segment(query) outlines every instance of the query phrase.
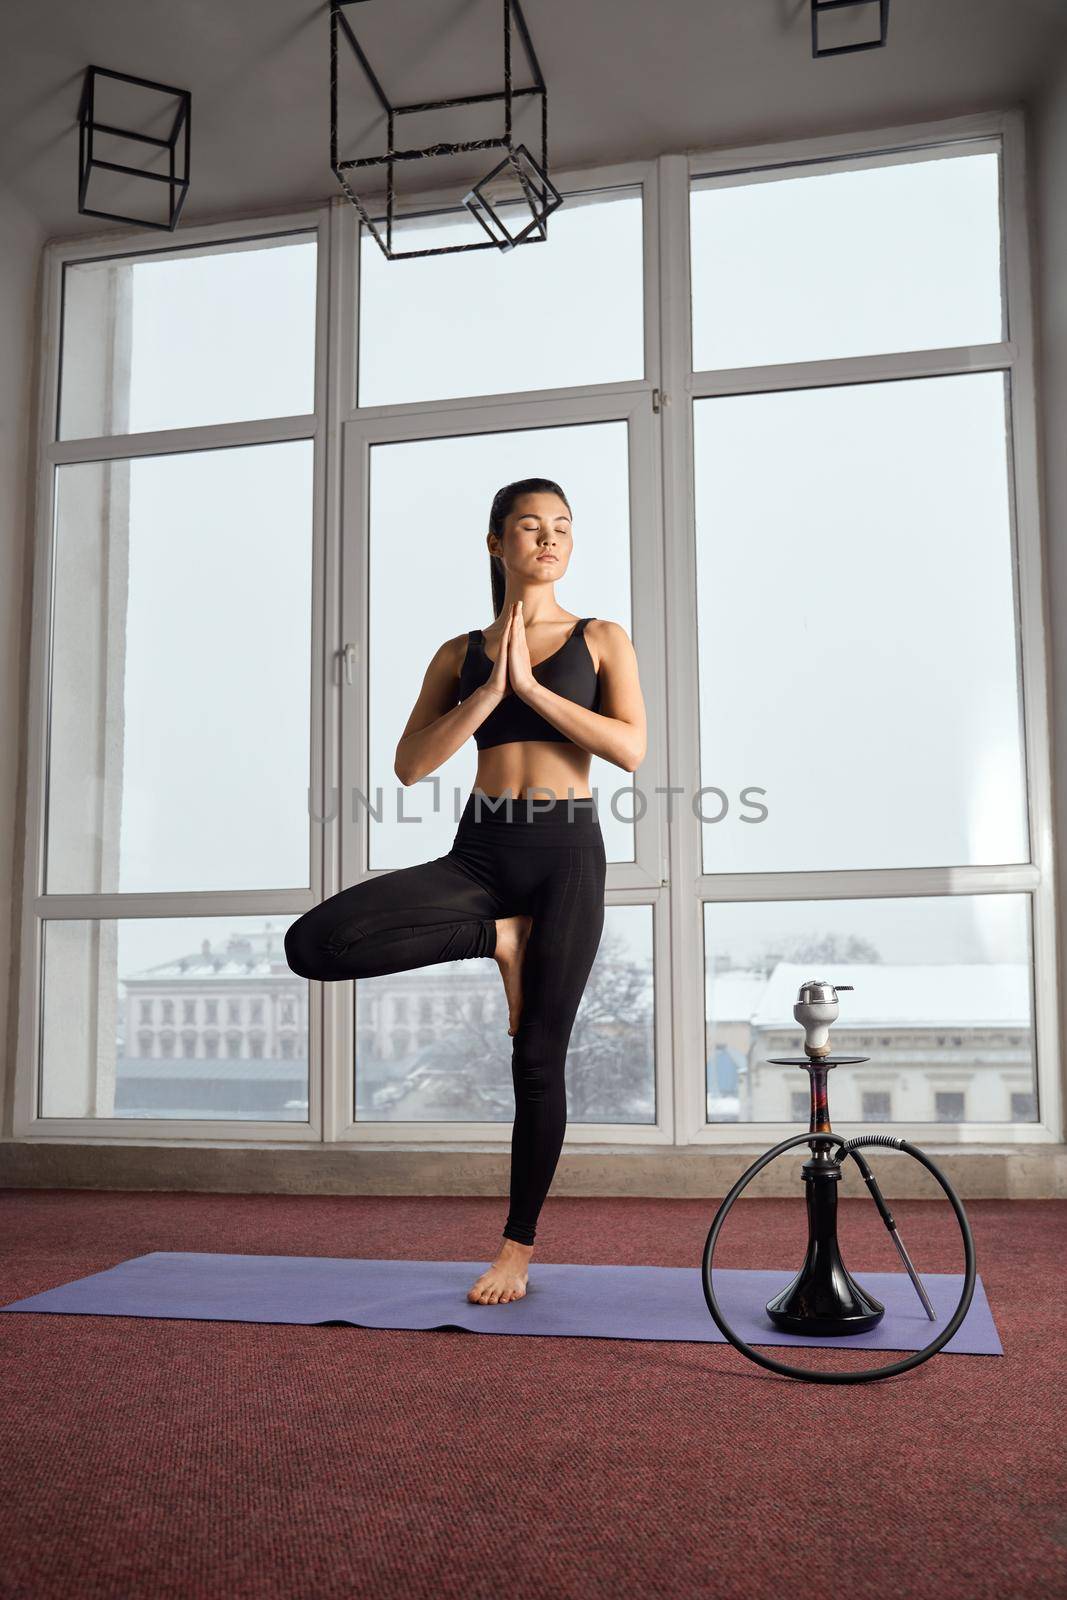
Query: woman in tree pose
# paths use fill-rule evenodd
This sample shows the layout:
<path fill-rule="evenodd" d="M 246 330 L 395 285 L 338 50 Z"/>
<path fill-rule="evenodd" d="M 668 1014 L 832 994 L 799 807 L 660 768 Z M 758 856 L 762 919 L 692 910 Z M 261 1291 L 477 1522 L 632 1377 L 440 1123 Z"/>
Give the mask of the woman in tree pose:
<path fill-rule="evenodd" d="M 510 1205 L 498 1256 L 467 1292 L 471 1302 L 508 1303 L 525 1295 L 537 1221 L 558 1163 L 566 1126 L 565 1063 L 573 1024 L 601 938 L 604 920 L 605 848 L 588 778 L 592 753 L 632 773 L 645 757 L 646 719 L 635 653 L 626 631 L 614 621 L 574 617 L 561 607 L 554 593 L 574 550 L 571 509 L 558 483 L 533 477 L 504 486 L 493 499 L 488 536 L 495 621 L 485 632 L 476 628 L 442 642 L 426 669 L 420 692 L 396 748 L 395 775 L 407 786 L 438 768 L 473 734 L 479 751 L 476 777 L 448 854 L 373 877 L 341 890 L 295 920 L 285 937 L 290 969 L 309 980 L 338 981 L 387 974 L 456 959 L 492 956 L 500 968 L 508 1005 L 516 1111 L 512 1137 Z"/>

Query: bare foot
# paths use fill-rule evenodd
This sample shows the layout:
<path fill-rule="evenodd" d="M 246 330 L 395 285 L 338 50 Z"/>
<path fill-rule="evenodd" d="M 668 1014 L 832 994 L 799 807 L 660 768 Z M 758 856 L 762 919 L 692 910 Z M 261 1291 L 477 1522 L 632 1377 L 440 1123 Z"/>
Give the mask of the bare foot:
<path fill-rule="evenodd" d="M 496 920 L 496 945 L 494 956 L 502 975 L 509 1011 L 508 1035 L 513 1036 L 517 1030 L 522 1007 L 522 987 L 521 982 L 523 958 L 532 923 L 532 917 L 526 914 Z"/>
<path fill-rule="evenodd" d="M 527 1291 L 529 1261 L 533 1248 L 504 1237 L 501 1249 L 495 1262 L 476 1281 L 468 1293 L 468 1300 L 480 1304 L 505 1303 L 524 1297 Z"/>

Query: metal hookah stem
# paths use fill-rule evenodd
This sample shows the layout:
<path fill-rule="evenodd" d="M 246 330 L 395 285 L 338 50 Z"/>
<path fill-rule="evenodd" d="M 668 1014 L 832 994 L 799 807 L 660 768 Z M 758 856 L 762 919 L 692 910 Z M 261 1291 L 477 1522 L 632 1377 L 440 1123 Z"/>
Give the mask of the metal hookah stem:
<path fill-rule="evenodd" d="M 884 1223 L 904 1263 L 912 1282 L 930 1320 L 937 1321 L 936 1314 L 907 1252 L 896 1226 L 895 1220 L 886 1203 L 870 1166 L 849 1140 L 847 1145 L 838 1150 L 838 1159 L 842 1159 L 847 1151 L 857 1163 L 874 1199 Z M 871 1136 L 854 1143 L 893 1143 L 891 1139 L 880 1136 Z"/>
<path fill-rule="evenodd" d="M 916 1290 L 931 1321 L 936 1321 L 936 1314 L 924 1288 L 915 1270 L 901 1238 L 894 1223 L 889 1229 L 890 1235 L 899 1252 Z"/>

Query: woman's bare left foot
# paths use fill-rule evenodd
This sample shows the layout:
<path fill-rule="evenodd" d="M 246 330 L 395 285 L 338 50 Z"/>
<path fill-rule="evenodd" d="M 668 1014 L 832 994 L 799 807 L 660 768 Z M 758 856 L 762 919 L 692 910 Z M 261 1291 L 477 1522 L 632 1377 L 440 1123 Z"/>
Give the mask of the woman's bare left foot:
<path fill-rule="evenodd" d="M 527 1293 L 528 1265 L 533 1248 L 505 1237 L 497 1259 L 476 1281 L 468 1293 L 468 1300 L 480 1304 L 506 1303 L 523 1297 Z"/>
<path fill-rule="evenodd" d="M 502 975 L 509 1012 L 508 1035 L 512 1036 L 517 1032 L 522 1006 L 522 967 L 525 950 L 532 924 L 532 916 L 523 914 L 501 919 L 496 922 L 496 943 L 494 955 Z"/>

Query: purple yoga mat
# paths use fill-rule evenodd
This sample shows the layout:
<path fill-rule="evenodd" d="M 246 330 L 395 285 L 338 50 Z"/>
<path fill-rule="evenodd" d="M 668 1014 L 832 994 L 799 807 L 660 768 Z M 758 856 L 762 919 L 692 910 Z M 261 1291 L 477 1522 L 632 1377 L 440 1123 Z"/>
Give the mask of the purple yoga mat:
<path fill-rule="evenodd" d="M 341 1322 L 365 1327 L 422 1330 L 449 1328 L 483 1333 L 725 1343 L 705 1303 L 699 1267 L 672 1267 L 533 1263 L 526 1297 L 505 1305 L 478 1305 L 466 1300 L 467 1290 L 488 1264 L 484 1261 L 417 1261 L 159 1251 L 133 1258 L 101 1272 L 0 1307 L 4 1312 L 34 1312 L 298 1324 Z M 951 1318 L 962 1286 L 962 1274 L 920 1274 L 939 1321 L 930 1322 L 906 1273 L 856 1271 L 854 1277 L 887 1307 L 880 1325 L 865 1334 L 827 1338 L 793 1335 L 776 1329 L 765 1312 L 765 1302 L 794 1279 L 795 1271 L 714 1269 L 715 1293 L 722 1311 L 743 1341 L 763 1345 L 812 1345 L 908 1351 L 922 1349 Z M 980 1277 L 967 1316 L 943 1351 L 962 1354 L 1004 1354 Z"/>

